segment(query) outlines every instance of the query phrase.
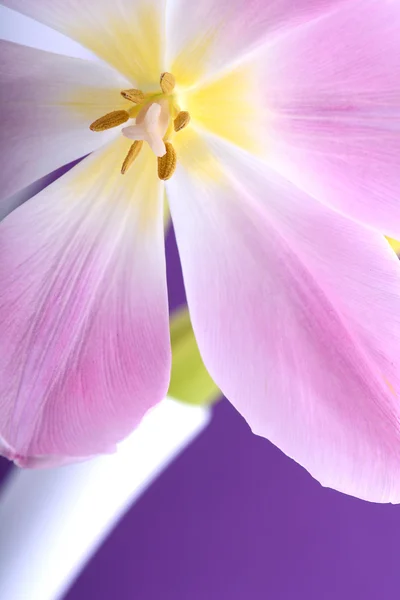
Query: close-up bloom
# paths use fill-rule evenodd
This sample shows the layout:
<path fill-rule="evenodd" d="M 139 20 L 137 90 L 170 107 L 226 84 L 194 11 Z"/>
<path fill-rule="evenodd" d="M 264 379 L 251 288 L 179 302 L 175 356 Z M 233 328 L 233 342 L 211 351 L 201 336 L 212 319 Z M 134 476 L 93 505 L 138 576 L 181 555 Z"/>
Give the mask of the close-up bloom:
<path fill-rule="evenodd" d="M 5 199 L 52 171 L 81 158 L 77 165 L 8 215 L 0 225 L 0 452 L 20 466 L 33 467 L 68 462 L 109 452 L 139 424 L 145 413 L 167 395 L 171 360 L 164 240 L 164 201 L 166 197 L 178 245 L 190 316 L 201 356 L 214 382 L 248 422 L 253 432 L 270 440 L 325 486 L 371 501 L 400 503 L 400 263 L 385 237 L 400 238 L 400 1 L 388 0 L 74 0 L 0 0 L 4 4 L 72 38 L 94 54 L 84 60 L 1 40 L 0 68 L 2 124 L 1 196 Z"/>

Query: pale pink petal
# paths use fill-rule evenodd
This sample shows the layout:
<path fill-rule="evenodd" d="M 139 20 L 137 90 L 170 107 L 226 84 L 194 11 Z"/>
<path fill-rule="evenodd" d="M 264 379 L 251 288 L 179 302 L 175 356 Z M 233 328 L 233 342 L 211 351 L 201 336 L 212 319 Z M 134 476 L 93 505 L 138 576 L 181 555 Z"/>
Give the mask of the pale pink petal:
<path fill-rule="evenodd" d="M 185 171 L 181 161 L 174 176 L 168 183 L 168 195 L 180 253 L 191 318 L 203 358 L 216 383 L 247 420 L 255 433 L 266 437 L 310 471 L 322 484 L 372 501 L 400 503 L 400 264 L 384 238 L 316 202 L 282 178 L 239 151 L 230 150 L 214 141 L 213 151 L 229 174 L 220 171 L 212 155 L 203 153 L 195 167 Z"/>
<path fill-rule="evenodd" d="M 121 165 L 131 143 L 122 136 L 118 141 L 86 159 L 71 171 L 7 217 L 0 226 L 0 359 L 1 369 L 0 392 L 0 433 L 8 448 L 7 455 L 21 465 L 36 466 L 45 461 L 58 462 L 109 451 L 138 424 L 146 411 L 164 397 L 168 387 L 170 358 L 163 230 L 163 194 L 150 150 L 146 147 L 126 175 L 120 175 Z"/>
<path fill-rule="evenodd" d="M 197 77 L 206 78 L 216 71 L 225 69 L 255 47 L 266 42 L 270 42 L 277 36 L 283 35 L 292 29 L 318 18 L 352 0 L 202 0 L 194 3 L 187 0 L 176 0 L 168 7 L 167 30 L 167 52 L 170 70 L 178 76 L 178 82 L 183 78 L 185 83 L 196 83 Z"/>
<path fill-rule="evenodd" d="M 380 0 L 357 0 L 350 3 L 344 9 L 291 33 L 259 56 L 258 70 L 266 109 L 273 112 L 265 126 L 265 136 L 271 163 L 282 173 L 313 196 L 344 213 L 370 225 L 393 237 L 400 237 L 400 3 Z"/>
<path fill-rule="evenodd" d="M 107 65 L 54 54 L 0 40 L 0 79 L 1 91 L 0 108 L 2 119 L 0 138 L 0 147 L 2 159 L 0 182 L 0 198 L 5 198 L 59 167 L 95 150 L 119 133 L 114 131 L 95 133 L 88 128 L 93 121 L 112 110 L 126 108 L 129 104 L 120 96 L 120 90 L 127 87 L 127 81 Z"/>
<path fill-rule="evenodd" d="M 65 35 L 29 17 L 4 6 L 0 0 L 0 39 L 59 54 L 91 60 L 98 60 L 98 58 L 89 50 Z"/>
<path fill-rule="evenodd" d="M 95 53 L 126 76 L 140 87 L 151 90 L 158 84 L 160 74 L 163 70 L 165 15 L 166 0 L 1 0 L 4 5 L 29 16 L 67 35 Z"/>

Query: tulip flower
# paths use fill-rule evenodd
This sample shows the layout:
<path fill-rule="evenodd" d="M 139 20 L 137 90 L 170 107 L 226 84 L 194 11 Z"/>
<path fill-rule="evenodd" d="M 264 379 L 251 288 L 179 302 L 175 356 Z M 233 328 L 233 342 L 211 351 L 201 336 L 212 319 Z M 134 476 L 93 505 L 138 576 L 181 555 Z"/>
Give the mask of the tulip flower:
<path fill-rule="evenodd" d="M 67 35 L 92 51 L 98 60 L 72 58 L 8 42 L 1 42 L 2 140 L 1 194 L 6 197 L 67 162 L 88 154 L 76 167 L 6 217 L 0 227 L 0 429 L 2 452 L 21 466 L 38 466 L 76 460 L 112 450 L 167 393 L 171 365 L 162 206 L 166 194 L 179 248 L 190 315 L 201 356 L 213 380 L 257 434 L 267 438 L 303 466 L 324 485 L 375 502 L 400 502 L 400 263 L 384 236 L 400 239 L 400 3 L 392 0 L 34 0 L 1 0 L 3 4 Z"/>

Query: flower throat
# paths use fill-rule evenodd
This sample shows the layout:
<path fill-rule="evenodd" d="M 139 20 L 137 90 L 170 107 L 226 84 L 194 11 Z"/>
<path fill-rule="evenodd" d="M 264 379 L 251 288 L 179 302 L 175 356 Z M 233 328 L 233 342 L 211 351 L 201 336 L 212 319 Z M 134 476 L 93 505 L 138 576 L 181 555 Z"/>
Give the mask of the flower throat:
<path fill-rule="evenodd" d="M 122 125 L 130 119 L 135 119 L 135 124 L 122 129 L 123 136 L 134 140 L 122 164 L 121 173 L 125 174 L 138 156 L 145 140 L 148 143 L 158 160 L 158 177 L 162 180 L 167 180 L 171 178 L 176 168 L 177 159 L 176 152 L 170 140 L 173 132 L 177 132 L 187 126 L 191 118 L 187 111 L 181 111 L 175 100 L 173 93 L 175 86 L 175 77 L 170 73 L 166 72 L 161 74 L 160 81 L 161 92 L 144 93 L 137 89 L 122 90 L 120 94 L 134 105 L 128 110 L 116 110 L 99 118 L 90 125 L 90 129 L 95 132 L 104 131 Z"/>

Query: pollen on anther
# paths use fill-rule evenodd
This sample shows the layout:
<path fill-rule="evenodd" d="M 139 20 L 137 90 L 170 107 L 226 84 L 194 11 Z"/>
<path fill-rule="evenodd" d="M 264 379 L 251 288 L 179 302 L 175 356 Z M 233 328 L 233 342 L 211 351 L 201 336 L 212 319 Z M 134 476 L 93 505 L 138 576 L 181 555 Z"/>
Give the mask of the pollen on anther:
<path fill-rule="evenodd" d="M 127 100 L 131 101 L 135 104 L 140 104 L 144 101 L 145 97 L 145 95 L 141 90 L 135 89 L 130 89 L 128 90 L 123 90 L 121 91 L 121 95 Z"/>
<path fill-rule="evenodd" d="M 158 175 L 159 179 L 164 180 L 170 179 L 175 171 L 177 162 L 177 157 L 176 152 L 173 146 L 170 142 L 165 142 L 166 153 L 162 157 L 158 157 Z"/>
<path fill-rule="evenodd" d="M 124 161 L 121 170 L 121 174 L 125 174 L 126 172 L 137 158 L 141 150 L 143 145 L 143 141 L 141 140 L 137 140 L 132 144 Z"/>
<path fill-rule="evenodd" d="M 107 114 L 93 122 L 90 126 L 90 129 L 95 132 L 99 132 L 104 131 L 122 124 L 129 120 L 130 116 L 128 112 L 124 110 L 118 110 Z"/>
<path fill-rule="evenodd" d="M 190 120 L 190 116 L 189 112 L 185 111 L 180 111 L 174 120 L 174 128 L 175 132 L 177 132 L 181 130 L 187 126 L 189 124 Z"/>
<path fill-rule="evenodd" d="M 168 95 L 169 94 L 174 90 L 175 84 L 175 79 L 174 77 L 171 73 L 165 72 L 161 74 L 160 81 L 160 86 L 163 93 Z"/>

